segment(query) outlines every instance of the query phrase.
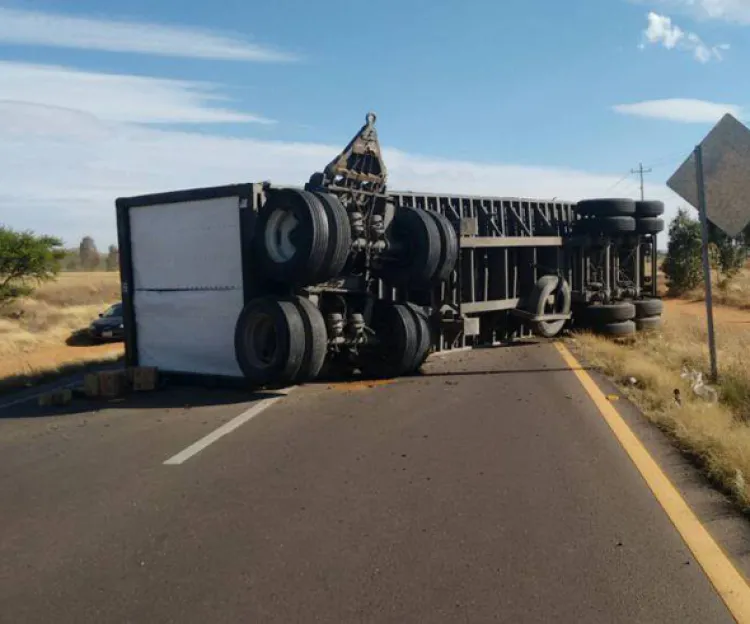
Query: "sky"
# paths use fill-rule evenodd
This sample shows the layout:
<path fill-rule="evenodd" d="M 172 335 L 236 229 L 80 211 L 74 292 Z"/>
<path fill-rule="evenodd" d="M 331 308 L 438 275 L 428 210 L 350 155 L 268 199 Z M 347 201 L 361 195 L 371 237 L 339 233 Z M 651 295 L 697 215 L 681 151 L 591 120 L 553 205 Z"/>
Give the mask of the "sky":
<path fill-rule="evenodd" d="M 639 179 L 631 171 L 644 164 L 646 198 L 664 200 L 669 219 L 683 203 L 664 183 L 726 111 L 746 121 L 750 97 L 750 0 L 379 0 L 378 4 L 345 0 L 213 0 L 131 0 L 125 3 L 103 3 L 99 0 L 0 0 L 0 225 L 60 236 L 71 246 L 90 234 L 101 248 L 116 242 L 114 202 L 117 197 L 205 186 L 269 180 L 279 184 L 301 184 L 330 161 L 361 126 L 368 111 L 375 111 L 391 189 L 577 200 L 589 197 L 639 197 Z"/>

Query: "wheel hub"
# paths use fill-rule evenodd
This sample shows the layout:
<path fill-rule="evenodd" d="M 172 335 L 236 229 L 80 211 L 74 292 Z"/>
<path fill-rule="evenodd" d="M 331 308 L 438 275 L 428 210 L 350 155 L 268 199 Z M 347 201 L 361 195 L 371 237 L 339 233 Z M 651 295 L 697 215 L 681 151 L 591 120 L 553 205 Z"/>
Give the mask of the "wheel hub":
<path fill-rule="evenodd" d="M 292 238 L 295 231 L 299 223 L 293 212 L 287 209 L 279 208 L 273 212 L 269 219 L 265 232 L 265 243 L 268 254 L 273 262 L 281 264 L 290 261 L 295 255 L 298 252 Z"/>

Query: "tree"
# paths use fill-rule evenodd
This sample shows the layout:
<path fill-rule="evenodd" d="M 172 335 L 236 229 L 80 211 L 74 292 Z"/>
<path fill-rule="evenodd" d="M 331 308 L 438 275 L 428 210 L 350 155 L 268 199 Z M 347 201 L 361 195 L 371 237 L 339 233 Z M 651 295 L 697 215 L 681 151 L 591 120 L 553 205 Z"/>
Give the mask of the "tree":
<path fill-rule="evenodd" d="M 688 291 L 698 286 L 703 279 L 701 259 L 702 243 L 700 222 L 690 217 L 686 209 L 679 209 L 677 215 L 671 224 L 669 230 L 669 239 L 667 255 L 663 264 L 663 270 L 666 275 L 670 292 L 677 294 Z"/>
<path fill-rule="evenodd" d="M 709 239 L 715 248 L 716 260 L 716 269 L 719 274 L 719 278 L 726 281 L 737 275 L 744 265 L 747 259 L 747 248 L 742 238 L 734 239 L 726 234 L 717 227 L 709 222 Z"/>
<path fill-rule="evenodd" d="M 30 294 L 35 284 L 54 279 L 60 269 L 60 262 L 65 254 L 61 239 L 44 235 L 38 236 L 28 231 L 18 232 L 4 226 L 0 226 L 0 303 L 4 304 L 18 297 Z"/>
<path fill-rule="evenodd" d="M 119 268 L 119 252 L 118 248 L 114 245 L 110 245 L 108 250 L 108 254 L 106 260 L 106 267 L 107 271 L 117 271 Z"/>
<path fill-rule="evenodd" d="M 82 269 L 90 271 L 99 267 L 100 257 L 95 242 L 90 236 L 86 236 L 82 240 L 79 247 L 79 255 Z"/>

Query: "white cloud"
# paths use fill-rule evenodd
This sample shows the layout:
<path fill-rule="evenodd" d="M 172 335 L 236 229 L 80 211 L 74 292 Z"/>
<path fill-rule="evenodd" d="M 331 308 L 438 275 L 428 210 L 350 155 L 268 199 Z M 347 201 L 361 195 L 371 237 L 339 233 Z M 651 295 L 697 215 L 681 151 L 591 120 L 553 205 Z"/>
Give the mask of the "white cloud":
<path fill-rule="evenodd" d="M 692 99 L 661 99 L 628 104 L 617 105 L 612 108 L 617 112 L 623 114 L 688 123 L 717 123 L 727 112 L 740 119 L 744 115 L 741 107 L 729 104 L 724 104 Z"/>
<path fill-rule="evenodd" d="M 0 105 L 4 114 L 13 114 L 19 105 L 33 104 L 37 107 L 34 114 L 44 123 L 57 123 L 61 118 L 59 113 L 42 113 L 40 107 L 74 110 L 76 115 L 87 114 L 106 121 L 141 123 L 208 123 L 231 122 L 239 123 L 256 122 L 267 123 L 271 121 L 261 117 L 217 106 L 224 100 L 211 84 L 127 75 L 93 73 L 59 67 L 0 61 Z M 26 110 L 19 124 L 29 121 Z"/>
<path fill-rule="evenodd" d="M 665 48 L 670 49 L 674 48 L 684 37 L 684 32 L 677 26 L 672 24 L 669 17 L 659 15 L 652 12 L 648 14 L 648 27 L 644 33 L 648 41 L 652 43 L 656 43 L 661 42 Z"/>
<path fill-rule="evenodd" d="M 643 33 L 645 41 L 650 44 L 660 45 L 669 50 L 676 49 L 690 52 L 698 62 L 707 63 L 712 60 L 723 61 L 723 52 L 730 48 L 729 44 L 721 44 L 713 46 L 707 46 L 697 34 L 685 31 L 672 22 L 671 18 L 650 11 L 648 15 L 648 25 Z M 641 42 L 640 49 L 644 48 L 645 44 Z"/>
<path fill-rule="evenodd" d="M 301 184 L 330 161 L 343 146 L 238 139 L 111 122 L 106 123 L 84 113 L 53 108 L 15 104 L 12 115 L 0 115 L 0 221 L 11 226 L 60 235 L 70 244 L 75 244 L 88 233 L 102 246 L 116 241 L 114 199 L 120 196 L 268 179 L 278 184 Z M 619 177 L 555 168 L 440 160 L 386 148 L 385 157 L 390 173 L 389 186 L 393 189 L 575 200 L 608 193 Z M 664 186 L 647 186 L 648 195 L 671 193 Z M 21 125 L 38 130 L 30 134 L 16 132 Z M 387 126 L 381 126 L 381 137 L 387 134 Z M 352 124 L 352 133 L 359 127 L 357 119 Z"/>
<path fill-rule="evenodd" d="M 750 1 L 746 0 L 648 0 L 650 4 L 656 4 L 698 19 L 718 20 L 738 24 L 750 25 Z M 642 3 L 646 0 L 635 0 Z"/>
<path fill-rule="evenodd" d="M 218 34 L 194 28 L 133 21 L 117 20 L 105 18 L 79 17 L 57 13 L 0 8 L 0 42 L 10 44 L 44 46 L 148 54 L 164 56 L 213 59 L 237 61 L 275 62 L 295 60 L 293 55 L 264 46 L 248 42 L 236 37 Z"/>

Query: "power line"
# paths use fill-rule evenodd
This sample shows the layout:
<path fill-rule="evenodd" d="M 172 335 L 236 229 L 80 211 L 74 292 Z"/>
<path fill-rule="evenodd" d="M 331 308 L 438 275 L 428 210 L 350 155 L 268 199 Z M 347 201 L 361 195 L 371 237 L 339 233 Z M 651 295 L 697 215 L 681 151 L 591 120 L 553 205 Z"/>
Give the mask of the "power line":
<path fill-rule="evenodd" d="M 639 168 L 636 170 L 631 170 L 630 174 L 639 174 L 640 178 L 640 188 L 641 198 L 642 202 L 645 198 L 644 185 L 644 174 L 653 172 L 651 168 L 645 169 L 644 170 L 643 163 L 639 163 Z"/>
<path fill-rule="evenodd" d="M 608 193 L 616 188 L 626 180 L 631 174 L 631 172 L 628 172 L 619 180 L 604 191 L 604 193 Z"/>

